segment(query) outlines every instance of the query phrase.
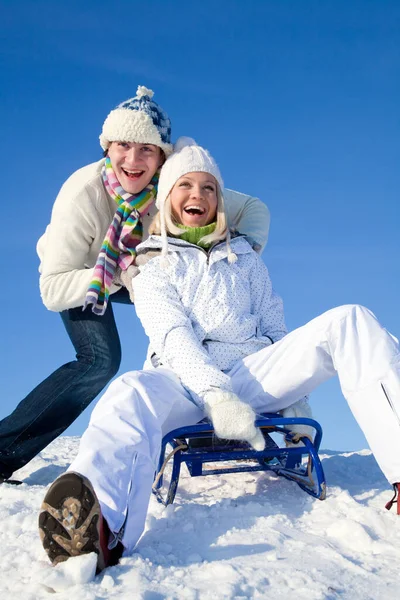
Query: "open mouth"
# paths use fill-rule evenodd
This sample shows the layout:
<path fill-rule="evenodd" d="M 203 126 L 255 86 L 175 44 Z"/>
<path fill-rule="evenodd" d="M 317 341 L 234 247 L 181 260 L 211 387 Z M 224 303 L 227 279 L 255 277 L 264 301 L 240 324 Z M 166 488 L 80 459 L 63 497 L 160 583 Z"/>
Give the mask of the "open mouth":
<path fill-rule="evenodd" d="M 188 206 L 184 207 L 184 211 L 188 214 L 194 216 L 194 215 L 198 216 L 202 216 L 206 213 L 206 209 L 202 207 L 195 205 L 190 205 L 192 206 Z"/>
<path fill-rule="evenodd" d="M 128 170 L 124 168 L 121 167 L 121 168 L 124 173 L 129 179 L 133 181 L 137 180 L 143 175 L 144 171 L 142 170 Z"/>

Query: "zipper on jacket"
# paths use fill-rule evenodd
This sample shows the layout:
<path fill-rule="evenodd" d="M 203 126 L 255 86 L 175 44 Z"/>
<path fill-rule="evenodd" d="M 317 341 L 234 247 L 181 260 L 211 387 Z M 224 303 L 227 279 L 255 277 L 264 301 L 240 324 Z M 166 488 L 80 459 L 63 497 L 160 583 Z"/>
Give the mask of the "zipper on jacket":
<path fill-rule="evenodd" d="M 396 418 L 400 426 L 400 418 L 397 412 L 394 407 L 393 403 L 383 383 L 381 381 L 381 386 L 384 394 L 388 402 L 390 407 Z"/>
<path fill-rule="evenodd" d="M 219 240 L 210 246 L 209 250 L 207 251 L 203 248 L 195 244 L 190 243 L 182 244 L 177 244 L 174 246 L 178 247 L 195 248 L 201 251 L 205 254 L 206 254 L 207 259 L 206 260 L 206 264 L 209 265 L 210 255 L 211 257 L 211 253 L 217 246 L 228 243 L 225 241 L 227 240 Z M 242 234 L 238 234 L 240 235 L 234 236 L 237 237 L 246 237 Z M 175 244 L 172 242 L 167 242 L 173 245 Z"/>
<path fill-rule="evenodd" d="M 174 239 L 180 240 L 177 238 L 169 238 L 168 243 L 177 247 L 188 248 L 194 248 L 199 250 L 205 254 L 207 258 L 207 264 L 209 264 L 209 260 L 211 253 L 211 251 L 215 249 L 218 245 L 226 244 L 226 240 L 219 240 L 210 246 L 208 252 L 201 247 L 195 244 L 189 242 L 182 244 L 174 244 Z M 156 250 L 161 250 L 161 248 L 157 247 L 154 248 L 150 247 L 139 252 L 138 255 L 145 254 L 148 252 Z M 245 238 L 247 236 L 240 234 L 231 239 L 235 239 L 241 237 Z"/>
<path fill-rule="evenodd" d="M 209 260 L 211 252 L 211 251 L 215 246 L 210 247 L 209 252 L 208 252 L 201 247 L 194 244 L 188 243 L 186 244 L 177 244 L 176 247 L 181 248 L 192 248 L 196 249 L 200 251 L 206 255 L 206 264 L 209 265 Z M 168 242 L 172 245 L 174 245 L 173 242 Z"/>

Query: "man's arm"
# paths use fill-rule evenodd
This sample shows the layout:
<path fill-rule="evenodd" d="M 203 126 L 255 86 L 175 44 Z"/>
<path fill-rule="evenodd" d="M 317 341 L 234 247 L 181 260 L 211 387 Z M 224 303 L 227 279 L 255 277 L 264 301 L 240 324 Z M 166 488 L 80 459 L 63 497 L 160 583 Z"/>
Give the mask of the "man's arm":
<path fill-rule="evenodd" d="M 229 189 L 224 190 L 225 207 L 228 217 L 228 222 L 230 227 L 247 236 L 251 244 L 255 250 L 261 253 L 267 243 L 270 223 L 270 213 L 268 208 L 260 199 L 237 192 Z"/>

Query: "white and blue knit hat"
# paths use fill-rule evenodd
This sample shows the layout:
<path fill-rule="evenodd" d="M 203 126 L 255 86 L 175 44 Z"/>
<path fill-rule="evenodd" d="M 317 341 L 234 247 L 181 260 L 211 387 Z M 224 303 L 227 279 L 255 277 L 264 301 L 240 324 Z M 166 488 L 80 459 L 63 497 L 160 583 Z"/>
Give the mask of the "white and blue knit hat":
<path fill-rule="evenodd" d="M 166 112 L 152 99 L 154 92 L 143 86 L 138 86 L 136 96 L 123 102 L 110 112 L 103 125 L 102 132 L 99 137 L 101 147 L 106 151 L 113 141 L 133 142 L 145 144 L 152 144 L 161 148 L 168 157 L 174 148 L 171 142 L 171 122 Z"/>

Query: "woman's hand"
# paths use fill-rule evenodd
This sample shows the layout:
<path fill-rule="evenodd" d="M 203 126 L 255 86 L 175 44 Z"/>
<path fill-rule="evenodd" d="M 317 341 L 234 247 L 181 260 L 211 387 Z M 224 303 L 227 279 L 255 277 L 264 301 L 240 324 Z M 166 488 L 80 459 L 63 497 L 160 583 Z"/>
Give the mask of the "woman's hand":
<path fill-rule="evenodd" d="M 205 398 L 205 410 L 207 415 L 212 421 L 216 435 L 220 438 L 227 439 L 243 440 L 249 443 L 255 450 L 260 451 L 265 448 L 265 441 L 262 432 L 254 426 L 255 418 L 255 414 L 251 406 L 243 402 L 233 393 L 218 389 L 207 392 Z"/>

